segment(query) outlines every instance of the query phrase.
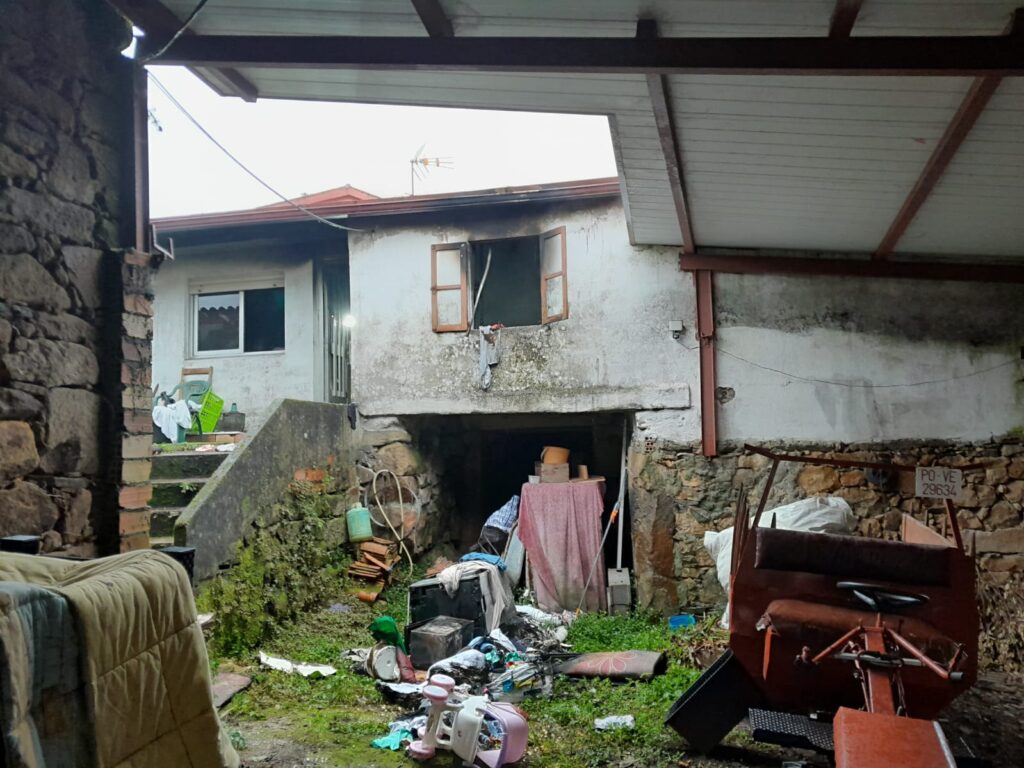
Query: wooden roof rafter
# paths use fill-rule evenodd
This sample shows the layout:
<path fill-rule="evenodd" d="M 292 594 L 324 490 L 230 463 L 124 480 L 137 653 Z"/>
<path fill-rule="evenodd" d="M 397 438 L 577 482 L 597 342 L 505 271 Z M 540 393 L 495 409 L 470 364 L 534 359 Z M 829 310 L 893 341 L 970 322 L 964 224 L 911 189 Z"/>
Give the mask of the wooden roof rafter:
<path fill-rule="evenodd" d="M 874 259 L 881 260 L 889 257 L 940 180 L 959 149 L 1002 81 L 1002 76 L 980 76 L 973 80 L 956 112 L 940 138 L 906 199 L 873 254 Z M 1024 9 L 1017 9 L 1007 30 L 1007 37 L 1019 39 L 1024 35 Z"/>
<path fill-rule="evenodd" d="M 453 26 L 439 0 L 411 0 L 413 5 L 429 36 L 447 38 L 454 37 L 454 31 Z"/>
<path fill-rule="evenodd" d="M 158 0 L 108 0 L 109 4 L 154 40 L 148 41 L 157 47 L 166 43 L 181 27 L 184 22 Z M 231 67 L 218 67 L 213 70 L 218 77 L 216 82 L 195 67 L 189 67 L 192 72 L 216 91 L 241 98 L 248 102 L 256 102 L 258 95 L 258 90 L 251 82 L 235 69 Z M 197 36 L 193 30 L 186 29 L 182 36 Z"/>
<path fill-rule="evenodd" d="M 211 67 L 274 67 L 314 69 L 408 70 L 601 74 L 681 74 L 882 76 L 905 75 L 938 76 L 1024 76 L 1024 48 L 1016 36 L 992 35 L 850 37 L 834 39 L 823 37 L 658 38 L 650 42 L 628 37 L 450 37 L 231 35 L 183 35 L 158 59 L 159 64 Z M 141 48 L 151 54 L 158 47 L 143 39 Z"/>
<path fill-rule="evenodd" d="M 649 94 L 674 205 L 682 237 L 682 253 L 694 254 L 696 250 L 691 217 L 687 200 L 682 157 L 669 103 L 668 84 L 664 75 L 652 73 L 647 73 L 646 80 Z M 637 39 L 654 40 L 657 36 L 657 28 L 656 21 L 652 19 L 640 19 L 637 24 Z"/>

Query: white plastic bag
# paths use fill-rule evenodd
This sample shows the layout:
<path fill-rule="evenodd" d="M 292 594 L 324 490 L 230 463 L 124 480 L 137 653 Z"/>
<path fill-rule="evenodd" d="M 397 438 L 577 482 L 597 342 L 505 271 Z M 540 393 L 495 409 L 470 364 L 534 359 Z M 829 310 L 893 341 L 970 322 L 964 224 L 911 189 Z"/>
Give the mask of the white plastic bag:
<path fill-rule="evenodd" d="M 771 527 L 773 516 L 775 520 L 775 528 L 799 531 L 844 534 L 852 532 L 856 526 L 856 519 L 848 503 L 840 497 L 811 497 L 763 512 L 759 527 Z M 728 593 L 734 528 L 730 527 L 720 532 L 710 531 L 704 533 L 704 546 L 716 563 L 718 581 Z M 728 628 L 729 609 L 728 604 L 722 620 L 722 626 Z"/>

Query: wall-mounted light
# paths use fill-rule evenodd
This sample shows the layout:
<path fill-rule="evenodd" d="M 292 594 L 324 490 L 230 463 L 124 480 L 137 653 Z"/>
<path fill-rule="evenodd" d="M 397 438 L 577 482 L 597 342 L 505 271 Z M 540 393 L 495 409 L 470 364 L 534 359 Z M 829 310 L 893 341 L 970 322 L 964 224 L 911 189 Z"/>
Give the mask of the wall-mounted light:
<path fill-rule="evenodd" d="M 668 323 L 668 330 L 672 333 L 672 338 L 677 340 L 681 338 L 684 327 L 682 320 L 670 320 Z"/>
<path fill-rule="evenodd" d="M 356 318 L 351 314 L 347 314 L 343 316 L 341 323 L 344 328 L 350 329 L 356 326 Z"/>

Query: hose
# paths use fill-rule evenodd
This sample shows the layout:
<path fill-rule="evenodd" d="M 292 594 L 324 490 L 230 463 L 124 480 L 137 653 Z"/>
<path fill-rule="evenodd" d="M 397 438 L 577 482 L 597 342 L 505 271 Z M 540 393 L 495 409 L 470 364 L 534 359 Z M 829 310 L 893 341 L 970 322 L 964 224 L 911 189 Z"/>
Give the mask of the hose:
<path fill-rule="evenodd" d="M 372 481 L 372 488 L 375 502 L 379 509 L 385 525 L 389 528 L 396 538 L 397 542 L 408 559 L 410 574 L 414 569 L 414 563 L 411 555 L 405 543 L 404 490 L 400 483 L 398 476 L 391 469 L 380 469 L 374 475 Z M 400 512 L 402 533 L 398 533 L 385 512 L 377 492 L 377 477 L 388 473 L 393 479 L 397 490 Z M 379 525 L 382 524 L 373 518 L 372 511 L 368 509 L 371 519 Z"/>

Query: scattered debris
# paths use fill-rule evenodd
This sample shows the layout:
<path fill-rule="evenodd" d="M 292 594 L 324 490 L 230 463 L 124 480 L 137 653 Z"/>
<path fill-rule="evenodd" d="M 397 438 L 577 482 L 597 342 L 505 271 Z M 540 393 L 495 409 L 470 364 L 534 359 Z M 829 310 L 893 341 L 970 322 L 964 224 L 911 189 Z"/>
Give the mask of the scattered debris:
<path fill-rule="evenodd" d="M 684 628 L 690 628 L 696 626 L 697 622 L 696 617 L 692 614 L 679 614 L 668 618 L 668 623 L 671 630 L 676 630 Z"/>
<path fill-rule="evenodd" d="M 223 707 L 238 693 L 249 687 L 252 681 L 250 677 L 232 672 L 219 672 L 214 679 L 212 684 L 213 700 L 214 706 L 218 709 Z"/>
<path fill-rule="evenodd" d="M 270 656 L 261 651 L 259 655 L 260 663 L 269 668 L 291 674 L 299 674 L 305 677 L 327 677 L 336 674 L 337 670 L 329 665 L 307 664 Z"/>
<path fill-rule="evenodd" d="M 373 583 L 377 588 L 377 594 L 390 582 L 394 567 L 400 560 L 397 543 L 376 537 L 370 540 L 359 543 L 357 549 L 359 554 L 358 559 L 352 562 L 346 572 L 349 577 Z M 376 599 L 375 595 L 373 600 L 364 600 L 371 603 Z M 366 594 L 372 594 L 373 590 L 368 590 Z"/>
<path fill-rule="evenodd" d="M 562 674 L 578 677 L 596 677 L 614 679 L 647 679 L 665 672 L 667 665 L 664 653 L 645 651 L 616 651 L 584 654 L 569 660 L 562 664 L 559 670 Z"/>
<path fill-rule="evenodd" d="M 594 729 L 600 731 L 604 731 L 622 729 L 632 730 L 635 726 L 635 719 L 633 715 L 614 715 L 594 719 Z"/>
<path fill-rule="evenodd" d="M 334 603 L 327 609 L 329 613 L 334 614 L 347 614 L 352 612 L 352 606 L 342 603 Z"/>

